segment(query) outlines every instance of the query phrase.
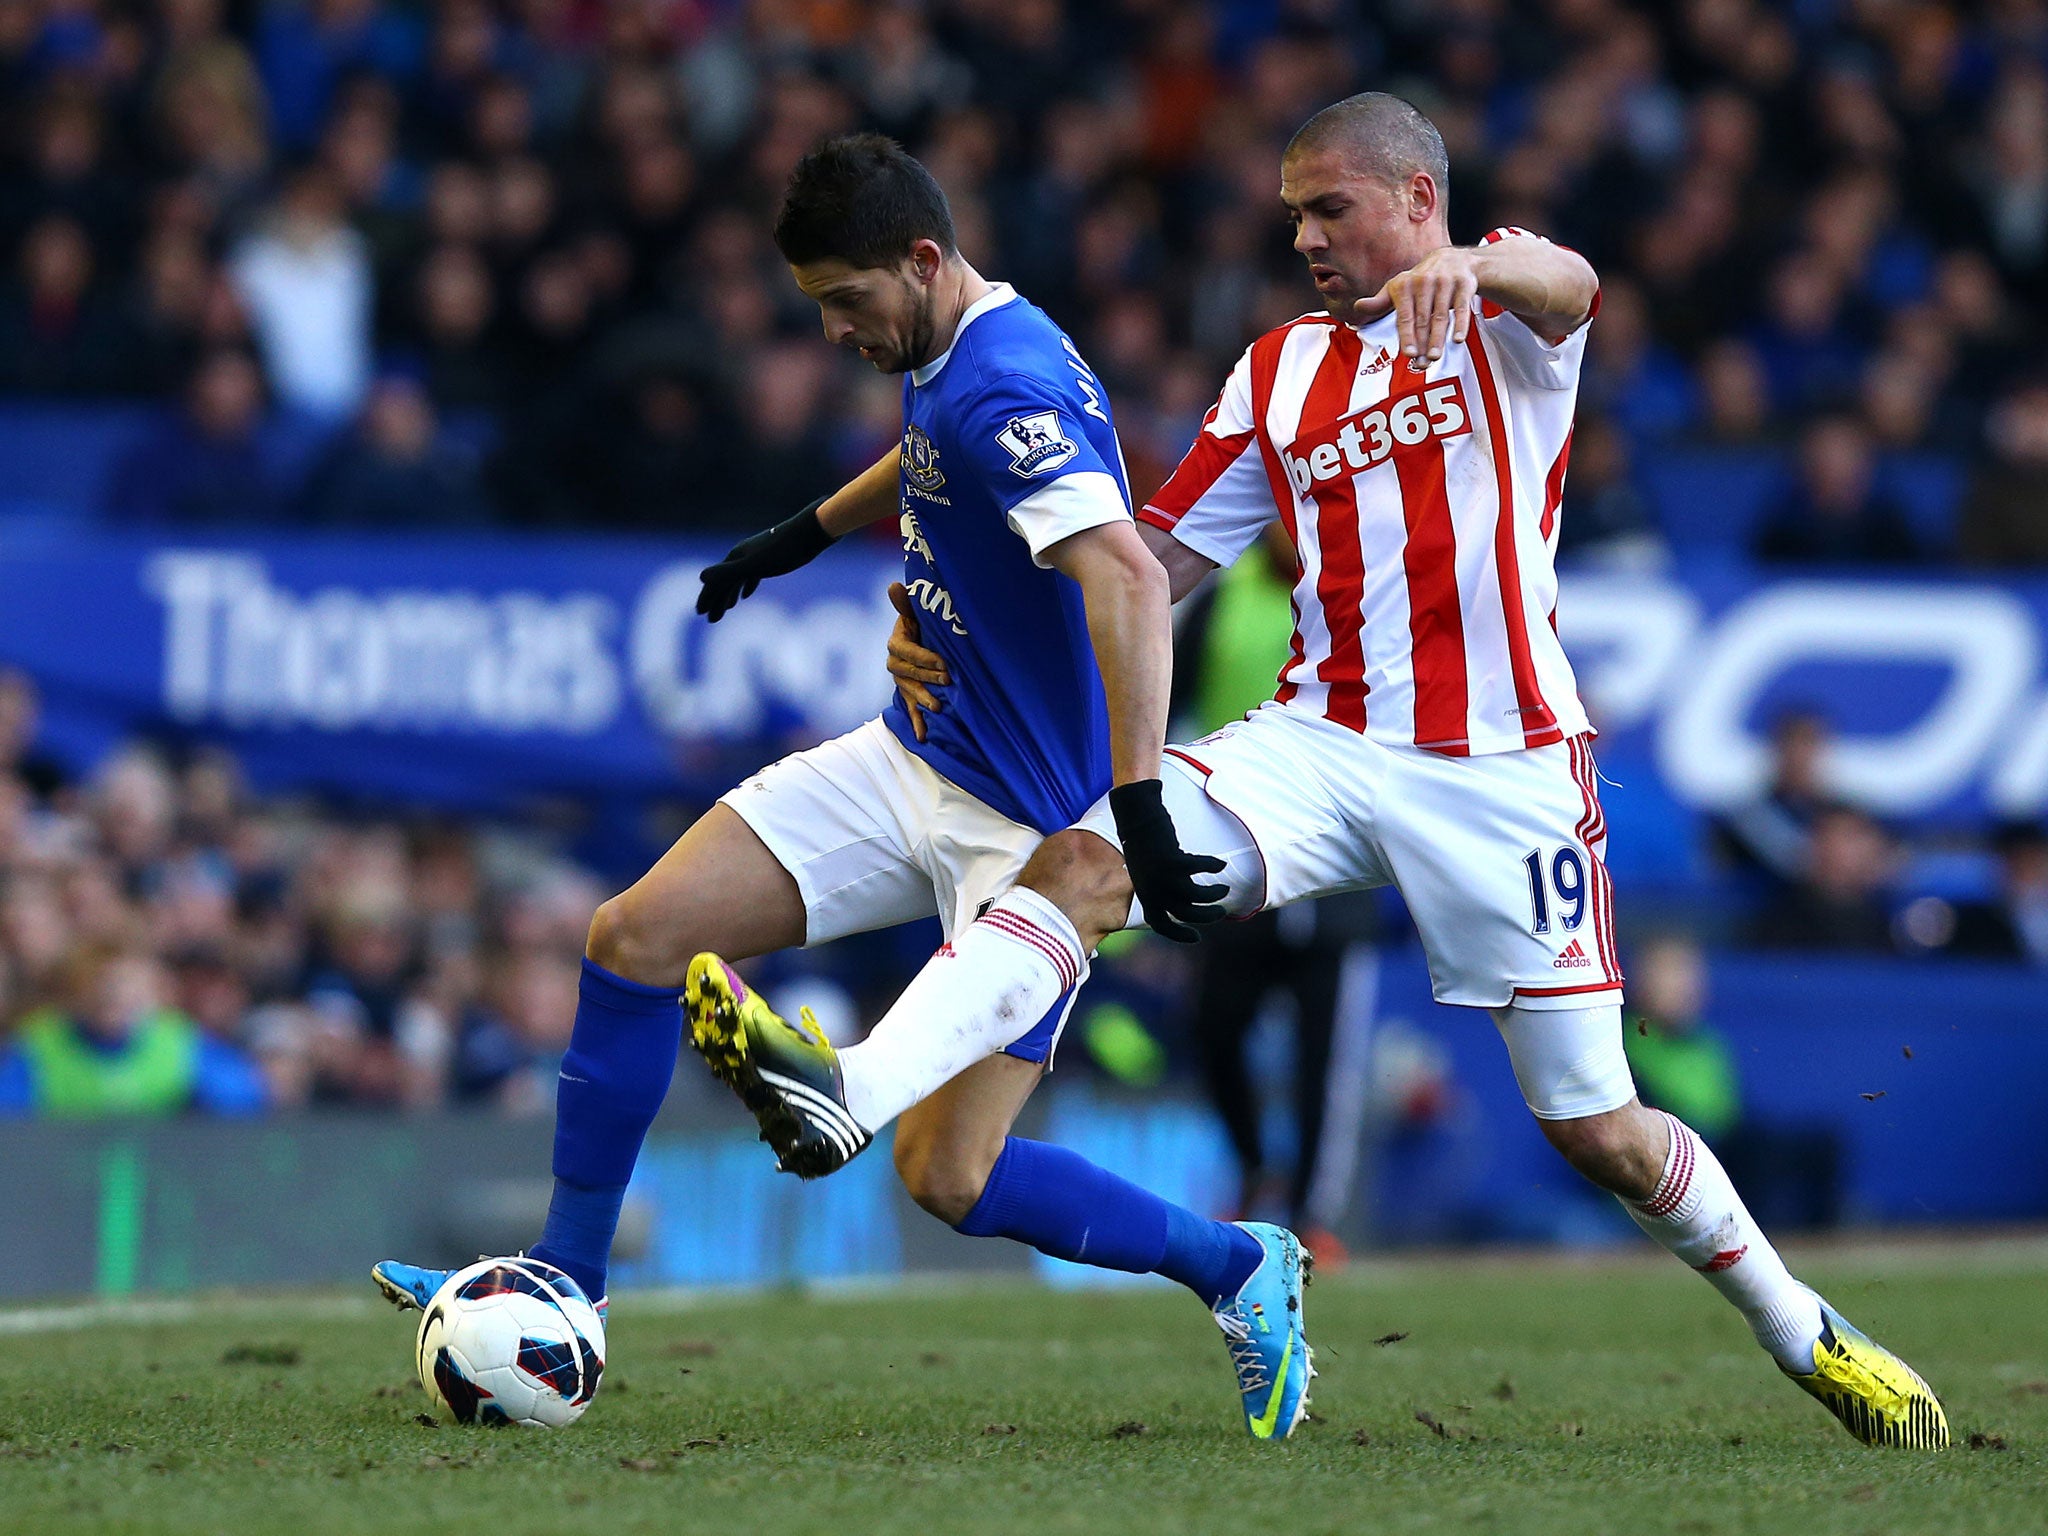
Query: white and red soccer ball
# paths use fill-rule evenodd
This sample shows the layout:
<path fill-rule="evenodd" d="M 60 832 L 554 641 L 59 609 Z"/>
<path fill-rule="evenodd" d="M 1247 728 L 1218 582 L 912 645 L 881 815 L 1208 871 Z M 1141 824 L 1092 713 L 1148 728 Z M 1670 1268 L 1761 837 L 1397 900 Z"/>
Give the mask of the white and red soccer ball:
<path fill-rule="evenodd" d="M 565 1427 L 581 1416 L 598 1391 L 606 1348 L 602 1322 L 592 1302 L 569 1276 L 552 1266 L 524 1257 L 482 1260 L 451 1275 L 425 1307 L 416 1343 L 416 1363 L 421 1384 L 442 1410 L 462 1424 Z"/>

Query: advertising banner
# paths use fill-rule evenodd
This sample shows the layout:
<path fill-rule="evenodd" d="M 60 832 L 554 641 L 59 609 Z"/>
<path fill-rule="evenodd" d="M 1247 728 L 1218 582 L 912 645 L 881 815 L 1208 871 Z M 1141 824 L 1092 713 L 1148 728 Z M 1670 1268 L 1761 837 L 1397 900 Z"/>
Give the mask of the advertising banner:
<path fill-rule="evenodd" d="M 82 767 L 137 730 L 231 744 L 262 788 L 302 787 L 458 806 L 503 805 L 544 794 L 715 794 L 755 763 L 857 725 L 888 698 L 881 651 L 893 617 L 883 592 L 898 566 L 889 542 L 851 543 L 763 589 L 714 627 L 694 614 L 699 572 L 723 543 L 597 539 L 265 539 L 213 544 L 93 535 L 0 547 L 0 659 L 30 672 L 44 692 L 46 747 Z M 1649 773 L 1671 801 L 1707 811 L 1751 795 L 1767 773 L 1769 726 L 1787 708 L 1818 710 L 1837 728 L 1836 779 L 1844 792 L 1888 817 L 1968 823 L 2048 809 L 2048 582 L 1773 576 L 1739 563 L 1694 559 L 1673 572 L 1568 574 L 1556 619 L 1603 732 L 1602 761 Z"/>

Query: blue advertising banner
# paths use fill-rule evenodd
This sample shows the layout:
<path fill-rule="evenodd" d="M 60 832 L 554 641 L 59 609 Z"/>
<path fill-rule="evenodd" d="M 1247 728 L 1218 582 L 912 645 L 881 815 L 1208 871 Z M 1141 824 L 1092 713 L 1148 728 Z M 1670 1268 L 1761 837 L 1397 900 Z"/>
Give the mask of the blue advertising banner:
<path fill-rule="evenodd" d="M 203 544 L 93 536 L 0 553 L 0 658 L 32 673 L 45 693 L 45 742 L 63 757 L 84 763 L 138 728 L 230 742 L 256 782 L 475 806 L 554 792 L 653 793 L 691 784 L 729 747 L 771 757 L 785 739 L 806 742 L 852 727 L 887 701 L 882 649 L 894 617 L 883 592 L 892 563 L 886 547 L 847 549 L 760 593 L 714 627 L 694 614 L 699 570 L 723 553 L 724 543 L 496 539 L 416 540 L 315 539 Z"/>
<path fill-rule="evenodd" d="M 2048 583 L 1955 578 L 1902 580 L 1843 575 L 1786 578 L 1725 557 L 1688 560 L 1678 573 L 1574 574 L 1564 579 L 1558 626 L 1602 735 L 1601 759 L 1649 768 L 1670 800 L 1704 811 L 1753 796 L 1768 780 L 1771 722 L 1787 709 L 1812 710 L 1827 719 L 1837 734 L 1826 773 L 1838 793 L 1882 815 L 1905 821 L 1977 822 L 1992 817 L 2037 817 L 2048 807 L 2048 686 L 2042 674 L 2043 638 L 2048 635 Z"/>
<path fill-rule="evenodd" d="M 82 766 L 139 728 L 231 743 L 264 788 L 308 787 L 456 805 L 508 804 L 540 793 L 716 793 L 749 764 L 853 726 L 887 699 L 881 649 L 893 618 L 883 592 L 898 564 L 886 542 L 847 546 L 764 588 L 715 627 L 696 618 L 697 571 L 723 550 L 701 540 L 287 538 L 180 542 L 94 534 L 49 541 L 0 541 L 0 659 L 29 671 L 44 690 L 48 748 Z M 1817 708 L 1836 724 L 1835 778 L 1842 791 L 1890 817 L 1969 822 L 2048 809 L 2048 688 L 2042 673 L 2048 582 L 1771 577 L 1738 562 L 1691 559 L 1675 573 L 1576 573 L 1566 578 L 1557 620 L 1603 732 L 1602 758 L 1677 805 L 1709 810 L 1752 794 L 1767 774 L 1769 722 L 1788 705 Z"/>

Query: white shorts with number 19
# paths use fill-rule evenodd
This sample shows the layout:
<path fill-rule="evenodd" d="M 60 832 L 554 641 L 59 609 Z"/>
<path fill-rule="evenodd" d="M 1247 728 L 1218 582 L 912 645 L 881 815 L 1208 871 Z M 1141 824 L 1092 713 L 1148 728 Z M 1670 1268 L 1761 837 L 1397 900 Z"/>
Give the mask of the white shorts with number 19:
<path fill-rule="evenodd" d="M 1530 1108 L 1545 1118 L 1568 1118 L 1619 1107 L 1633 1095 L 1618 1023 L 1622 976 L 1614 939 L 1612 888 L 1602 857 L 1606 839 L 1590 745 L 1583 735 L 1549 746 L 1463 757 L 1376 741 L 1342 725 L 1270 703 L 1206 738 L 1168 748 L 1165 796 L 1183 847 L 1225 860 L 1226 910 L 1233 916 L 1339 891 L 1397 885 L 1419 930 L 1438 1002 L 1496 1010 Z M 1092 808 L 1078 825 L 1116 842 L 1107 802 Z M 1556 1014 L 1549 1024 L 1521 1015 Z"/>

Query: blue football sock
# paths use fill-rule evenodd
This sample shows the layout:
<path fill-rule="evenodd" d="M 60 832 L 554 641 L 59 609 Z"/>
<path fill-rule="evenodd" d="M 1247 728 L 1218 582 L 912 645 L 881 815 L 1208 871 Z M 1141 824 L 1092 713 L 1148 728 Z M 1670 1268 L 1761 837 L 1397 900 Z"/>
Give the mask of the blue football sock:
<path fill-rule="evenodd" d="M 1160 1274 L 1190 1288 L 1212 1308 L 1238 1291 L 1264 1258 L 1263 1246 L 1241 1227 L 1196 1216 L 1062 1147 L 1013 1137 L 1007 1140 L 976 1206 L 955 1229 L 969 1236 L 1002 1236 L 1023 1242 L 1050 1256 L 1112 1270 Z"/>
<path fill-rule="evenodd" d="M 567 1272 L 595 1300 L 605 1297 L 610 1251 L 626 1190 L 643 1141 L 664 1099 L 676 1065 L 683 1027 L 678 990 L 646 986 L 617 976 L 586 958 L 583 963 L 576 1020 L 559 1075 L 553 1170 L 556 1182 L 543 1235 L 530 1254 Z"/>
<path fill-rule="evenodd" d="M 627 1189 L 625 1184 L 584 1189 L 557 1177 L 541 1239 L 529 1250 L 530 1256 L 565 1271 L 594 1302 L 605 1299 L 609 1256 Z"/>

